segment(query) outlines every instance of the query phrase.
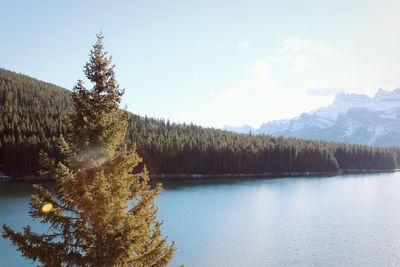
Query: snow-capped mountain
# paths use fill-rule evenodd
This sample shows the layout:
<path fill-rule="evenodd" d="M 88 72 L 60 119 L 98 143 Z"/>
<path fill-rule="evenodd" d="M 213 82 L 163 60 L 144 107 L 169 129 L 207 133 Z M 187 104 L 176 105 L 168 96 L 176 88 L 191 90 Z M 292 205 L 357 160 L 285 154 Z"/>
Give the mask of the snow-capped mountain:
<path fill-rule="evenodd" d="M 380 88 L 373 98 L 364 95 L 339 93 L 336 97 L 334 101 L 331 105 L 317 109 L 308 113 L 304 113 L 297 117 L 289 120 L 280 120 L 268 122 L 261 125 L 259 129 L 248 130 L 250 126 L 246 126 L 246 128 L 224 127 L 225 129 L 238 132 L 247 133 L 250 131 L 255 134 L 267 134 L 276 136 L 280 135 L 298 137 L 309 139 L 315 139 L 382 146 L 400 146 L 400 88 L 390 91 L 386 91 Z"/>

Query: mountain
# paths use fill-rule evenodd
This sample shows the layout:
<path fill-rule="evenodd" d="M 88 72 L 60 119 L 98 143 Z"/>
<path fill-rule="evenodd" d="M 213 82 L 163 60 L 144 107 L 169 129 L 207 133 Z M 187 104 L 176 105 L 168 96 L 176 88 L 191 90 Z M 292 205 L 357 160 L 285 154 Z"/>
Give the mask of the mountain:
<path fill-rule="evenodd" d="M 268 134 L 274 136 L 284 136 L 331 141 L 378 146 L 400 146 L 400 88 L 390 91 L 378 90 L 374 97 L 358 94 L 349 94 L 341 93 L 336 96 L 334 101 L 331 105 L 317 109 L 308 113 L 304 113 L 295 118 L 287 120 L 277 120 L 262 124 L 259 128 L 252 132 L 256 134 Z M 228 129 L 241 133 L 241 128 L 229 127 Z"/>
<path fill-rule="evenodd" d="M 139 116 L 131 114 L 128 124 L 126 143 L 129 147 L 135 146 L 152 174 L 205 174 L 209 175 L 224 174 L 265 174 L 280 175 L 310 172 L 336 172 L 342 170 L 391 170 L 397 167 L 400 151 L 392 148 L 375 148 L 367 146 L 342 144 L 318 141 L 307 141 L 296 138 L 287 138 L 233 133 L 226 131 L 187 124 L 178 124 L 167 121 Z M 71 91 L 30 77 L 0 68 L 0 173 L 14 176 L 35 175 L 40 168 L 38 160 L 39 151 L 43 150 L 58 160 L 62 160 L 57 149 L 57 138 L 65 132 L 64 117 L 72 105 Z M 243 131 L 248 132 L 252 128 L 247 128 Z"/>

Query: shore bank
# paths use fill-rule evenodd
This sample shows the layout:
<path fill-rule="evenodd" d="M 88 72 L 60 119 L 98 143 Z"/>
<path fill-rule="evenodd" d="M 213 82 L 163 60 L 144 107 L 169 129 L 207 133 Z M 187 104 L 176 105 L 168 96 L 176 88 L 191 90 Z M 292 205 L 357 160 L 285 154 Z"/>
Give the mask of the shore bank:
<path fill-rule="evenodd" d="M 335 172 L 294 172 L 272 173 L 238 174 L 150 174 L 150 177 L 154 179 L 162 180 L 166 179 L 170 180 L 179 179 L 203 179 L 226 178 L 233 178 L 231 179 L 240 178 L 279 178 L 300 177 L 326 176 L 334 176 L 344 174 L 353 174 L 376 173 L 389 173 L 396 172 L 400 171 L 400 169 L 394 169 L 392 170 L 343 170 Z"/>
<path fill-rule="evenodd" d="M 245 178 L 282 178 L 297 177 L 330 176 L 334 176 L 344 174 L 353 174 L 376 173 L 387 173 L 396 172 L 400 171 L 400 169 L 395 169 L 391 170 L 343 170 L 336 172 L 294 172 L 272 173 L 262 173 L 248 174 L 244 173 L 240 174 L 150 174 L 150 178 L 156 180 L 180 180 L 205 179 L 228 178 L 236 179 Z M 52 181 L 55 179 L 44 177 L 30 176 L 20 177 L 2 176 L 0 178 L 0 182 L 6 182 L 10 181 L 15 182 L 41 182 Z"/>

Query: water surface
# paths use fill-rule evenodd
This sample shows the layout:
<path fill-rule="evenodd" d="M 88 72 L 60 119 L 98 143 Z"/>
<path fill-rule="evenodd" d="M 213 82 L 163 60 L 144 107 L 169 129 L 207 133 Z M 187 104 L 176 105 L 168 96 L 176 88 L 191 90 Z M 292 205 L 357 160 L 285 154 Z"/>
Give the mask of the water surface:
<path fill-rule="evenodd" d="M 400 172 L 387 174 L 347 175 L 331 177 L 316 177 L 268 179 L 248 179 L 232 180 L 226 179 L 210 180 L 170 181 L 165 184 L 165 190 L 158 199 L 159 207 L 159 218 L 164 219 L 163 232 L 176 242 L 178 248 L 173 266 L 183 262 L 187 266 L 400 266 Z M 35 229 L 44 229 L 39 224 L 33 223 L 27 213 L 31 188 L 30 183 L 0 183 L 0 224 L 6 223 L 20 230 L 24 224 L 33 224 Z M 31 266 L 6 240 L 0 238 L 0 266 Z"/>

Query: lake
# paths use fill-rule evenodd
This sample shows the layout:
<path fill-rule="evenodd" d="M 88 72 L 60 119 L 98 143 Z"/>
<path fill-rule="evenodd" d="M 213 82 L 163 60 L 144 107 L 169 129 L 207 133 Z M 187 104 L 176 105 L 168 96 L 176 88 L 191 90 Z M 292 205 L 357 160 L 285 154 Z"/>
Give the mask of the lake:
<path fill-rule="evenodd" d="M 175 240 L 178 249 L 172 267 L 184 262 L 185 266 L 400 266 L 400 173 L 385 173 L 383 174 L 343 175 L 332 177 L 310 177 L 267 179 L 234 179 L 170 181 L 165 183 L 165 190 L 158 199 L 159 207 L 159 218 L 164 220 L 163 233 L 169 236 L 169 240 Z M 32 222 L 27 212 L 31 187 L 30 183 L 9 182 L 0 184 L 0 224 L 6 223 L 18 229 L 24 225 Z M 8 242 L 0 237 L 0 266 L 31 266 Z M 36 229 L 40 229 L 40 225 L 33 223 Z"/>

